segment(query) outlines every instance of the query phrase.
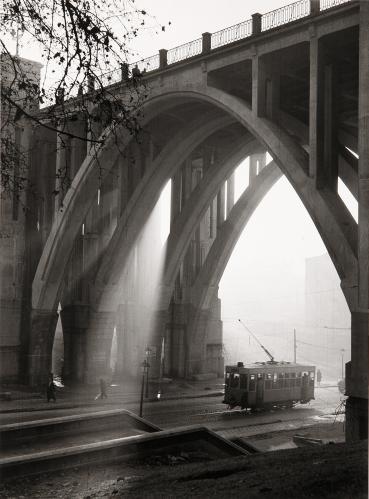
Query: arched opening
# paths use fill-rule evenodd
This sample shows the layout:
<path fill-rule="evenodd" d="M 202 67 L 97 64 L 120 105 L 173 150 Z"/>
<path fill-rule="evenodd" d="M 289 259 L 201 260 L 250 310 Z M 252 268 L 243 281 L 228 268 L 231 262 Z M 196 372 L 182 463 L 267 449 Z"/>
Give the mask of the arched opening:
<path fill-rule="evenodd" d="M 258 344 L 238 321 L 242 320 L 272 353 L 277 360 L 294 361 L 294 329 L 296 334 L 296 360 L 303 363 L 310 362 L 322 371 L 325 381 L 330 380 L 336 382 L 342 377 L 342 354 L 346 363 L 350 358 L 350 333 L 351 315 L 341 289 L 337 273 L 312 220 L 289 182 L 284 176 L 273 187 L 252 216 L 240 237 L 221 279 L 219 293 L 222 303 L 223 335 L 226 364 L 242 361 L 246 363 L 268 360 Z"/>
<path fill-rule="evenodd" d="M 171 180 L 168 180 L 163 187 L 158 200 L 138 238 L 127 265 L 123 268 L 119 269 L 122 274 L 116 281 L 120 283 L 115 290 L 116 296 L 110 295 L 110 299 L 118 303 L 118 321 L 115 329 L 116 347 L 116 359 L 114 373 L 117 380 L 134 377 L 140 373 L 140 366 L 145 357 L 147 351 L 155 352 L 155 356 L 159 355 L 158 350 L 159 339 L 153 337 L 155 318 L 156 303 L 158 299 L 158 287 L 161 280 L 165 255 L 164 244 L 168 236 L 170 223 Z M 155 377 L 159 374 L 156 369 L 151 369 L 150 375 Z M 113 357 L 114 335 L 113 337 L 110 365 L 112 365 Z"/>
<path fill-rule="evenodd" d="M 110 361 L 110 368 L 113 378 L 116 371 L 117 362 L 118 354 L 117 332 L 117 327 L 115 326 L 114 325 L 113 335 L 111 344 Z"/>
<path fill-rule="evenodd" d="M 56 326 L 53 345 L 52 350 L 52 371 L 57 380 L 62 380 L 64 361 L 64 338 L 63 329 L 60 312 L 61 310 L 61 305 L 59 302 L 58 309 L 58 318 Z"/>

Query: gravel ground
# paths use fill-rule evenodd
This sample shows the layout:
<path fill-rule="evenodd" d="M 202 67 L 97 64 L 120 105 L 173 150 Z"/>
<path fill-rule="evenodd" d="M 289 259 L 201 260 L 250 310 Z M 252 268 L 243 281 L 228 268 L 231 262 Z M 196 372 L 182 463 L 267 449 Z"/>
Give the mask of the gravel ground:
<path fill-rule="evenodd" d="M 333 444 L 315 448 L 299 448 L 258 454 L 247 457 L 225 459 L 185 464 L 186 459 L 180 459 L 170 456 L 166 459 L 152 457 L 144 461 L 87 467 L 14 480 L 0 485 L 0 498 L 48 498 L 87 499 L 107 497 L 158 498 L 219 498 L 238 497 L 242 498 L 303 499 L 307 498 L 328 499 L 367 499 L 367 441 L 355 444 Z"/>

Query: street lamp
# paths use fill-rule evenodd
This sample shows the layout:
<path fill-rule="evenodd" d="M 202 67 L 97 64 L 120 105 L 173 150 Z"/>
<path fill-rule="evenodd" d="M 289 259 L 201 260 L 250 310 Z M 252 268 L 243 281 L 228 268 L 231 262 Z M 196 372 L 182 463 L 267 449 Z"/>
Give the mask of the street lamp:
<path fill-rule="evenodd" d="M 145 359 L 141 366 L 142 376 L 141 392 L 140 403 L 140 407 L 139 416 L 142 417 L 143 411 L 143 398 L 144 392 L 145 378 L 147 375 L 149 365 L 146 359 Z"/>
<path fill-rule="evenodd" d="M 151 353 L 151 349 L 148 347 L 147 347 L 145 352 L 146 356 L 146 358 L 145 360 L 147 369 L 146 370 L 146 385 L 145 398 L 148 398 L 149 394 L 149 370 L 150 364 L 148 363 L 148 359 Z"/>

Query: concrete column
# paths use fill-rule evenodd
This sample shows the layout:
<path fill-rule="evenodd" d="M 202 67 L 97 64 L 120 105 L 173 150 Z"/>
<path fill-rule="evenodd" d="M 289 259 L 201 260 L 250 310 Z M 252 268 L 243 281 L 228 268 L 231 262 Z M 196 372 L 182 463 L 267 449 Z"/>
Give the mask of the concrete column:
<path fill-rule="evenodd" d="M 309 175 L 313 178 L 317 178 L 318 166 L 318 158 L 321 153 L 322 141 L 322 132 L 321 128 L 322 114 L 322 109 L 321 102 L 322 98 L 321 89 L 321 66 L 319 58 L 319 41 L 314 32 L 312 37 L 310 40 L 310 61 L 309 102 Z"/>
<path fill-rule="evenodd" d="M 58 313 L 53 310 L 39 310 L 35 309 L 31 311 L 31 325 L 28 350 L 28 383 L 32 386 L 42 386 L 47 384 L 48 377 L 52 364 L 52 352 L 55 330 L 58 318 Z"/>
<path fill-rule="evenodd" d="M 86 364 L 86 334 L 89 323 L 89 305 L 69 305 L 62 308 L 61 313 L 60 312 L 63 331 L 64 345 L 64 353 L 63 380 L 67 383 L 83 383 Z"/>
<path fill-rule="evenodd" d="M 323 162 L 322 166 L 324 166 L 324 181 L 326 186 L 327 186 L 335 192 L 337 192 L 338 174 L 338 152 L 337 129 L 337 115 L 336 96 L 337 74 L 333 63 L 325 65 L 324 72 L 324 149 Z"/>
<path fill-rule="evenodd" d="M 217 228 L 218 230 L 225 220 L 225 184 L 223 184 L 217 195 Z"/>
<path fill-rule="evenodd" d="M 335 66 L 325 49 L 324 44 L 317 39 L 314 34 L 310 42 L 310 84 L 309 111 L 309 173 L 311 177 L 316 179 L 316 184 L 318 188 L 328 187 L 335 192 L 337 191 L 338 173 L 338 151 L 337 128 L 337 101 L 336 97 L 337 85 L 337 78 Z"/>
<path fill-rule="evenodd" d="M 359 67 L 359 90 L 358 123 L 359 127 L 358 134 L 358 152 L 359 156 L 358 167 L 358 175 L 359 183 L 358 190 L 359 212 L 359 307 L 364 310 L 369 310 L 369 90 L 369 67 L 368 63 L 369 57 L 369 2 L 362 0 L 360 4 Z"/>
<path fill-rule="evenodd" d="M 368 346 L 369 318 L 368 311 L 352 313 L 351 328 L 351 362 L 346 364 L 346 395 L 348 395 L 348 399 L 346 403 L 346 440 L 351 441 L 368 438 Z"/>
<path fill-rule="evenodd" d="M 229 214 L 232 209 L 234 205 L 235 193 L 235 175 L 233 172 L 232 174 L 227 180 L 227 209 L 226 214 L 227 212 L 227 219 L 229 215 Z"/>
<path fill-rule="evenodd" d="M 188 305 L 181 303 L 176 303 L 172 300 L 168 311 L 159 311 L 156 316 L 157 322 L 161 327 L 156 329 L 161 333 L 165 332 L 165 336 L 167 345 L 165 349 L 166 358 L 164 362 L 165 372 L 174 377 L 181 378 L 186 377 L 186 368 L 188 353 L 187 322 L 187 311 Z M 157 338 L 159 339 L 159 334 Z"/>
<path fill-rule="evenodd" d="M 218 288 L 213 289 L 214 294 L 208 308 L 199 308 L 196 303 L 196 296 L 188 313 L 190 327 L 188 339 L 189 339 L 188 361 L 189 377 L 198 374 L 211 373 L 223 377 L 224 369 L 224 361 L 222 357 L 223 330 L 221 318 L 221 303 L 217 295 Z"/>
<path fill-rule="evenodd" d="M 255 117 L 266 116 L 269 120 L 278 121 L 279 113 L 280 83 L 280 79 L 279 66 L 271 59 L 266 59 L 266 57 L 259 57 L 257 54 L 253 56 L 252 63 L 252 109 Z"/>
<path fill-rule="evenodd" d="M 258 162 L 259 166 L 258 170 L 258 174 L 265 168 L 266 164 L 266 153 L 260 153 L 262 154 L 258 154 Z"/>
<path fill-rule="evenodd" d="M 181 211 L 181 204 L 182 182 L 182 172 L 178 171 L 172 178 L 171 201 L 171 211 L 170 213 L 171 225 L 175 219 Z"/>
<path fill-rule="evenodd" d="M 346 393 L 348 397 L 346 404 L 346 440 L 366 439 L 368 435 L 368 345 L 369 323 L 369 178 L 369 95 L 368 91 L 369 85 L 369 70 L 368 66 L 369 54 L 369 3 L 365 1 L 360 1 L 360 10 L 359 55 L 359 65 L 358 148 L 359 157 L 358 168 L 358 199 L 359 203 L 358 248 L 358 268 L 359 272 L 358 303 L 358 311 L 352 312 L 351 349 L 351 362 L 346 365 Z"/>
<path fill-rule="evenodd" d="M 264 83 L 265 87 L 265 116 L 269 119 L 277 123 L 279 119 L 280 99 L 280 74 L 277 66 L 273 62 L 269 62 L 267 76 Z"/>
<path fill-rule="evenodd" d="M 181 170 L 182 170 L 182 181 L 181 202 L 181 206 L 184 207 L 188 198 L 190 197 L 192 189 L 192 167 L 191 160 L 189 157 L 184 163 Z"/>
<path fill-rule="evenodd" d="M 188 331 L 188 342 L 187 365 L 186 377 L 190 378 L 195 375 L 207 373 L 206 356 L 206 332 L 210 323 L 212 322 L 212 317 L 211 310 L 207 309 L 199 309 L 192 305 L 189 311 L 189 318 L 192 329 Z"/>
<path fill-rule="evenodd" d="M 140 361 L 139 356 L 139 339 L 135 333 L 137 326 L 135 318 L 136 309 L 133 303 L 124 303 L 119 306 L 117 314 L 116 328 L 117 336 L 117 360 L 115 376 L 119 379 L 124 379 L 137 376 Z"/>
<path fill-rule="evenodd" d="M 111 376 L 110 367 L 110 362 L 111 348 L 115 322 L 116 320 L 116 313 L 101 311 L 103 312 L 95 312 L 91 313 L 89 326 L 87 334 L 87 338 L 85 381 L 92 384 L 97 383 L 100 377 L 106 377 Z"/>
<path fill-rule="evenodd" d="M 249 158 L 249 184 L 250 186 L 257 175 L 257 165 L 258 155 L 254 154 L 251 154 Z"/>
<path fill-rule="evenodd" d="M 264 86 L 265 84 L 264 65 L 261 59 L 258 55 L 254 55 L 252 59 L 252 109 L 254 117 L 263 116 L 265 109 L 265 90 Z"/>

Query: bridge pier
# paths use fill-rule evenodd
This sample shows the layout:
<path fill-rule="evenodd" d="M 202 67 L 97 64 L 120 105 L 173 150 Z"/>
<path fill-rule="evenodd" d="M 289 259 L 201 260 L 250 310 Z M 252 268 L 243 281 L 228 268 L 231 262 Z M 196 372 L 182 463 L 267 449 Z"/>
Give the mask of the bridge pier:
<path fill-rule="evenodd" d="M 48 374 L 51 370 L 52 360 L 52 351 L 56 326 L 58 318 L 58 314 L 56 311 L 40 310 L 35 309 L 31 311 L 31 327 L 29 340 L 28 357 L 28 384 L 31 386 L 41 386 L 47 383 Z"/>
<path fill-rule="evenodd" d="M 348 397 L 346 404 L 346 440 L 350 441 L 368 438 L 368 346 L 369 324 L 369 143 L 368 139 L 369 133 L 369 70 L 368 66 L 369 52 L 369 3 L 365 1 L 360 1 L 359 50 L 358 139 L 358 202 L 359 206 L 358 235 L 358 309 L 352 313 L 351 343 L 351 362 L 346 365 L 346 393 Z"/>
<path fill-rule="evenodd" d="M 93 311 L 90 316 L 90 321 L 86 343 L 86 366 L 84 376 L 85 383 L 94 384 L 98 382 L 99 378 L 111 375 L 110 365 L 111 349 L 115 323 L 116 319 L 116 314 L 112 312 L 100 311 Z"/>
<path fill-rule="evenodd" d="M 345 392 L 348 397 L 346 404 L 346 440 L 350 441 L 368 438 L 368 401 L 367 396 L 368 378 L 367 374 L 368 368 L 368 348 L 369 314 L 366 312 L 352 312 L 351 329 L 351 361 L 346 364 L 346 388 Z"/>
<path fill-rule="evenodd" d="M 130 302 L 128 303 L 120 304 L 118 308 L 116 324 L 117 344 L 117 360 L 114 374 L 119 379 L 123 379 L 136 376 L 140 361 L 139 357 L 138 336 L 135 332 L 138 328 L 136 322 L 136 317 L 138 317 L 138 313 L 136 305 Z"/>
<path fill-rule="evenodd" d="M 64 361 L 62 374 L 64 383 L 79 383 L 83 382 L 86 363 L 86 340 L 89 321 L 89 305 L 68 305 L 63 308 L 60 313 L 63 331 L 64 347 Z"/>

